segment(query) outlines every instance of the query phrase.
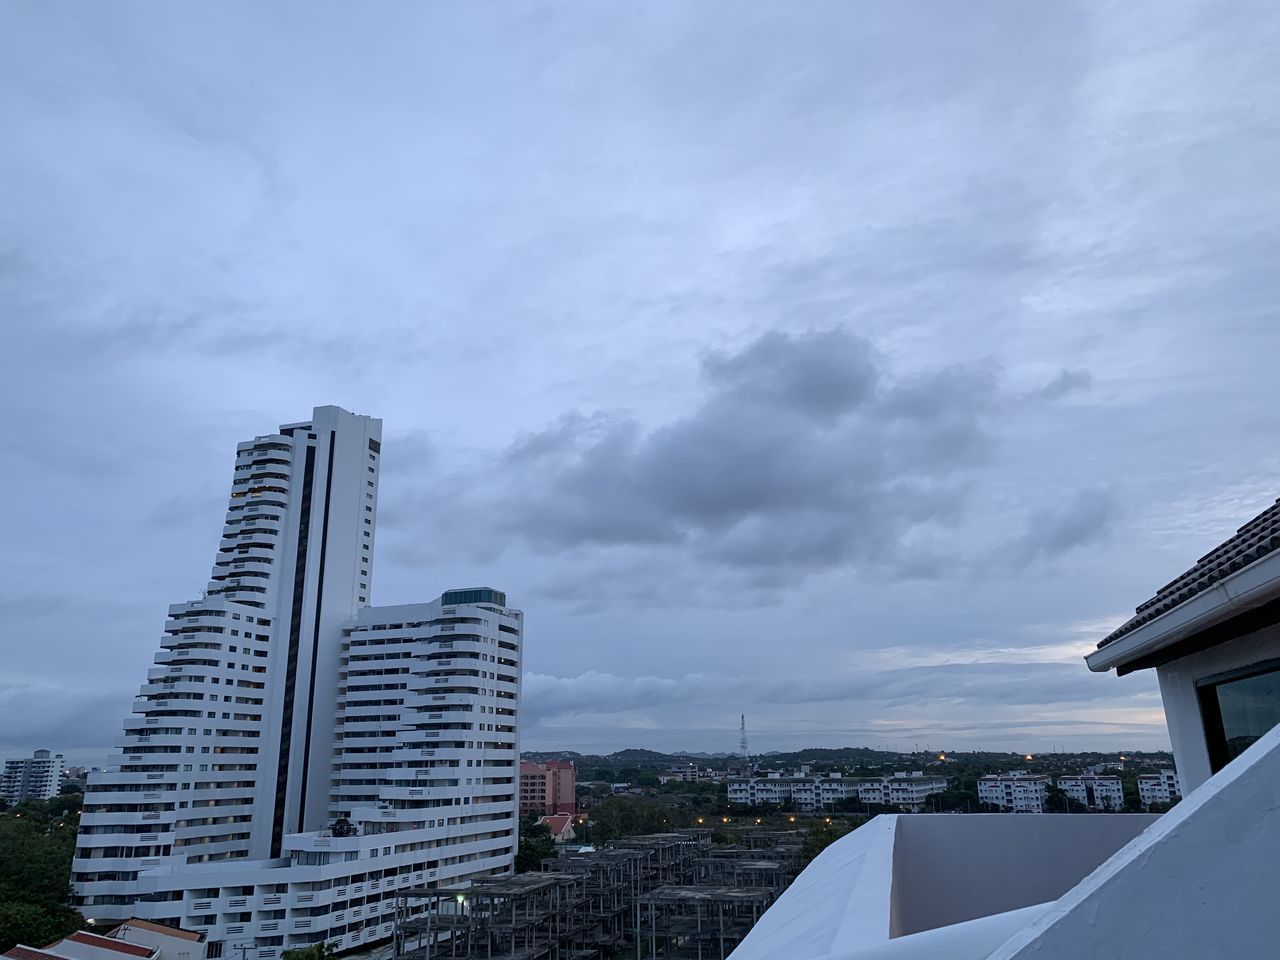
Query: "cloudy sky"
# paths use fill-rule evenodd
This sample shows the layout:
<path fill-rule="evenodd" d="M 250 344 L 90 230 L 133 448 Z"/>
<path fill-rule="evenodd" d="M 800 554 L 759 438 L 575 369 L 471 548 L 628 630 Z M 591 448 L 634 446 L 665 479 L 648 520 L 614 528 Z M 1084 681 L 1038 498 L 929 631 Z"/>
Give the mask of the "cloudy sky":
<path fill-rule="evenodd" d="M 527 612 L 526 747 L 736 750 L 739 712 L 746 712 L 754 750 L 817 745 L 1026 749 L 1167 746 L 1154 679 L 1090 675 L 1080 657 L 1135 605 L 1278 496 L 1280 215 L 1280 10 L 1272 3 L 816 3 L 468 4 L 4 3 L 0 4 L 0 378 L 5 529 L 0 604 L 0 752 L 49 747 L 90 763 L 102 759 L 157 646 L 166 604 L 199 596 L 216 547 L 236 443 L 330 402 L 385 418 L 385 460 L 375 602 L 427 600 L 451 585 L 495 584 Z"/>

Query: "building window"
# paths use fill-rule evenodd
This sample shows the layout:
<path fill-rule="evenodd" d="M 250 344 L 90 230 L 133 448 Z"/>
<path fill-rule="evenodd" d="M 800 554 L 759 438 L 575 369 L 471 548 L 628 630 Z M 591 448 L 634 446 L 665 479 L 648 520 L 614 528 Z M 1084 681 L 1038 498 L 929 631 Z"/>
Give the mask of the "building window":
<path fill-rule="evenodd" d="M 1280 722 L 1280 660 L 1273 660 L 1244 669 L 1199 681 L 1198 691 L 1211 768 L 1216 773 Z"/>

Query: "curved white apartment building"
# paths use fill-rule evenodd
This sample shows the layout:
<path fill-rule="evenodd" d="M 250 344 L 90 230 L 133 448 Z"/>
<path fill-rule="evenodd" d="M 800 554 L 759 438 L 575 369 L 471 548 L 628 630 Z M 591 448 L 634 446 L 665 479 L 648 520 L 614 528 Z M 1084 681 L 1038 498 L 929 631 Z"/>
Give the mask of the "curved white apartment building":
<path fill-rule="evenodd" d="M 381 439 L 381 421 L 332 407 L 315 408 L 312 418 L 240 445 L 222 540 L 205 598 L 171 606 L 158 653 L 125 724 L 116 765 L 90 775 L 72 875 L 76 906 L 88 917 L 108 921 L 134 916 L 207 932 L 212 957 L 226 944 L 249 946 L 260 960 L 271 960 L 288 948 L 327 940 L 344 949 L 390 937 L 398 888 L 454 883 L 511 871 L 517 838 L 518 746 L 522 616 L 493 588 L 455 589 L 428 603 L 370 608 Z"/>

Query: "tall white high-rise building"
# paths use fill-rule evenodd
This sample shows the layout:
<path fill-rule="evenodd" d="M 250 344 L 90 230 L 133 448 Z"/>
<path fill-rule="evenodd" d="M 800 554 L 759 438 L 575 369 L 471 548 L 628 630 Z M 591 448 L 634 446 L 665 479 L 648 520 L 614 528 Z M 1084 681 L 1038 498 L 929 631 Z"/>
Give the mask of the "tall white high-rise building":
<path fill-rule="evenodd" d="M 24 800 L 43 800 L 51 798 L 58 793 L 62 773 L 64 769 L 64 759 L 62 754 L 51 755 L 49 750 L 35 750 L 33 757 L 5 761 L 4 771 L 0 776 L 0 798 L 11 804 L 15 804 Z"/>
<path fill-rule="evenodd" d="M 89 776 L 73 869 L 75 903 L 87 917 L 109 921 L 134 916 L 206 931 L 215 954 L 221 943 L 250 944 L 260 960 L 273 960 L 283 949 L 324 941 L 345 949 L 390 936 L 397 889 L 457 883 L 511 871 L 517 839 L 518 743 L 522 616 L 493 588 L 450 590 L 433 602 L 370 608 L 381 443 L 381 421 L 329 406 L 316 408 L 311 419 L 239 445 L 227 517 L 211 579 L 203 598 L 171 606 L 159 652 L 124 727 L 117 764 Z"/>

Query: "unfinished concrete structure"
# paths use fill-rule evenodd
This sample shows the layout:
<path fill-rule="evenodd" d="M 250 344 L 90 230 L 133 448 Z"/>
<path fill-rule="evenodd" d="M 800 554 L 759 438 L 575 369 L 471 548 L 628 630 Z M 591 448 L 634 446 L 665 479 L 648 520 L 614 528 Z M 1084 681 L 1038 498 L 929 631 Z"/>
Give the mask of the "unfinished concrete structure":
<path fill-rule="evenodd" d="M 622 838 L 603 848 L 570 852 L 544 861 L 542 872 L 479 880 L 471 885 L 401 890 L 398 902 L 394 953 L 397 960 L 589 960 L 611 956 L 725 958 L 794 877 L 799 865 L 800 837 L 797 831 L 751 832 L 740 845 L 712 849 L 709 829 Z"/>

